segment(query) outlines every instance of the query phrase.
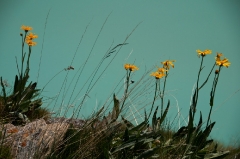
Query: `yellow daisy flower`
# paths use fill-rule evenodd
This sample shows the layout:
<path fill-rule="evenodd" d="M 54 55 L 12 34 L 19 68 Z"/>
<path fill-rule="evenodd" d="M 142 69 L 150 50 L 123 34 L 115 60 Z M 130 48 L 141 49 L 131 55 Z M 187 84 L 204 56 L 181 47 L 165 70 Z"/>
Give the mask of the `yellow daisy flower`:
<path fill-rule="evenodd" d="M 167 70 L 171 69 L 170 68 L 171 65 L 173 69 L 174 67 L 173 61 L 174 62 L 176 62 L 176 60 L 167 60 L 163 62 L 160 62 L 163 64 L 163 68 Z"/>
<path fill-rule="evenodd" d="M 154 78 L 159 79 L 165 76 L 165 74 L 163 73 L 161 73 L 157 71 L 158 72 L 153 72 L 149 75 L 156 77 Z"/>
<path fill-rule="evenodd" d="M 196 50 L 196 51 L 198 54 L 198 56 L 201 56 L 199 55 L 204 56 L 208 54 L 211 54 L 213 52 L 210 50 L 206 50 L 202 51 L 200 50 Z"/>
<path fill-rule="evenodd" d="M 38 38 L 38 35 L 34 34 L 30 32 L 26 37 L 26 40 L 33 40 L 34 38 Z"/>
<path fill-rule="evenodd" d="M 216 65 L 223 66 L 228 68 L 230 65 L 231 63 L 227 60 L 229 59 L 224 58 L 223 60 L 218 59 L 220 60 L 216 60 Z"/>
<path fill-rule="evenodd" d="M 37 43 L 31 40 L 27 40 L 26 43 L 30 46 L 35 46 Z"/>
<path fill-rule="evenodd" d="M 230 65 L 231 63 L 227 60 L 229 59 L 223 58 L 225 59 L 221 60 L 221 56 L 223 56 L 223 54 L 221 53 L 217 53 L 216 58 L 215 56 L 216 64 L 216 65 L 223 66 L 228 68 Z"/>
<path fill-rule="evenodd" d="M 158 68 L 158 70 L 156 70 L 160 73 L 163 73 L 167 71 L 166 69 L 162 68 Z"/>
<path fill-rule="evenodd" d="M 22 25 L 21 29 L 25 31 L 26 32 L 27 32 L 33 29 L 32 27 L 28 26 L 26 26 Z"/>
<path fill-rule="evenodd" d="M 130 67 L 130 64 L 125 64 L 124 67 L 127 71 Z"/>
<path fill-rule="evenodd" d="M 134 71 L 139 69 L 137 66 L 129 64 L 125 64 L 124 67 L 126 70 Z"/>

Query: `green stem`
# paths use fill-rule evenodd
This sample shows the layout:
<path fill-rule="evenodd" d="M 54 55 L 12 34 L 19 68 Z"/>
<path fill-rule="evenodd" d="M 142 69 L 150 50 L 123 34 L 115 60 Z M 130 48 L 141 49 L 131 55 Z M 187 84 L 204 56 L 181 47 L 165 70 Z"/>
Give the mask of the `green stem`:
<path fill-rule="evenodd" d="M 128 69 L 127 71 L 127 82 L 126 80 L 127 85 L 124 93 L 124 99 L 121 107 L 120 112 L 122 111 L 124 105 L 128 95 L 127 96 L 129 85 L 129 81 L 131 72 L 130 70 L 128 74 Z"/>
<path fill-rule="evenodd" d="M 154 97 L 151 108 L 149 115 L 147 119 L 149 119 L 150 116 L 152 112 L 153 108 L 157 95 L 156 96 L 157 92 L 157 88 L 159 80 L 160 79 L 156 79 L 155 86 L 155 90 Z"/>
<path fill-rule="evenodd" d="M 214 64 L 207 78 L 203 84 L 198 88 L 198 91 L 206 84 L 215 66 L 216 65 L 214 61 Z"/>
<path fill-rule="evenodd" d="M 214 101 L 215 91 L 216 93 L 216 88 L 218 81 L 221 69 L 221 66 L 219 66 L 219 72 L 216 74 L 215 75 L 213 82 L 212 89 L 210 95 L 211 96 L 210 99 L 210 108 L 211 106 L 210 111 L 208 116 L 207 125 L 208 127 L 210 119 L 211 114 Z"/>
<path fill-rule="evenodd" d="M 23 70 L 24 56 L 25 56 L 23 52 L 24 52 L 24 43 L 26 36 L 27 32 L 25 32 L 24 39 L 22 36 L 22 51 L 21 64 L 21 71 L 20 78 L 22 81 Z"/>
<path fill-rule="evenodd" d="M 195 105 L 193 105 L 193 112 L 192 110 L 193 115 L 193 119 L 194 121 L 195 112 L 197 104 L 198 98 L 198 94 L 199 88 L 198 90 L 199 85 L 198 87 L 199 83 L 199 79 L 202 68 L 203 60 L 204 56 L 200 56 L 202 57 L 200 66 L 197 79 L 197 86 L 195 90 L 196 91 L 196 95 L 195 99 L 193 99 L 195 102 L 194 101 Z"/>
<path fill-rule="evenodd" d="M 30 59 L 31 53 L 31 46 L 29 46 L 29 51 L 28 55 L 27 64 L 24 76 L 28 76 L 29 68 Z"/>
<path fill-rule="evenodd" d="M 162 119 L 163 111 L 163 103 L 164 105 L 163 100 L 165 93 L 166 80 L 168 75 L 167 71 L 166 73 L 166 77 L 165 75 L 163 90 L 161 95 L 160 93 L 161 103 L 161 117 Z"/>
<path fill-rule="evenodd" d="M 212 106 L 211 105 L 210 111 L 208 117 L 207 124 L 207 128 L 209 123 L 209 122 L 212 110 Z"/>

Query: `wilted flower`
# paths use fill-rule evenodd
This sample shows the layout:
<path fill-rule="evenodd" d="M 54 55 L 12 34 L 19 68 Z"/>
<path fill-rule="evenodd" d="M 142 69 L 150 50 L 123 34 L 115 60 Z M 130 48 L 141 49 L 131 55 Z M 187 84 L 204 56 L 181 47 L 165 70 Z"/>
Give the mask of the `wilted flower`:
<path fill-rule="evenodd" d="M 165 74 L 163 73 L 161 73 L 157 71 L 158 72 L 154 72 L 149 75 L 156 77 L 154 78 L 159 79 L 165 76 Z"/>
<path fill-rule="evenodd" d="M 170 68 L 171 65 L 173 69 L 174 67 L 173 61 L 174 62 L 176 62 L 176 60 L 167 60 L 163 62 L 160 62 L 163 64 L 163 68 L 167 70 L 171 69 Z"/>
<path fill-rule="evenodd" d="M 219 72 L 218 68 L 216 71 L 215 69 L 215 74 L 218 74 Z"/>
<path fill-rule="evenodd" d="M 28 26 L 21 25 L 23 26 L 20 28 L 26 32 L 30 31 L 31 29 L 32 31 L 32 27 Z"/>
<path fill-rule="evenodd" d="M 137 66 L 129 64 L 125 64 L 124 67 L 126 70 L 134 71 L 139 69 Z"/>
<path fill-rule="evenodd" d="M 202 51 L 200 50 L 196 50 L 196 51 L 198 54 L 198 56 L 201 56 L 199 55 L 204 56 L 208 54 L 211 54 L 213 52 L 210 50 L 206 50 Z"/>

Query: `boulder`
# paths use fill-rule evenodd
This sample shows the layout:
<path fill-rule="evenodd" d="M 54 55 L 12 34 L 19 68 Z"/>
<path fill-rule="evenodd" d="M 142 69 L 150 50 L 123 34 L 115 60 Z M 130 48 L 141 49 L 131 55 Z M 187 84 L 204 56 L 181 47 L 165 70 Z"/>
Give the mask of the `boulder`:
<path fill-rule="evenodd" d="M 11 124 L 6 124 L 2 127 L 0 129 L 2 133 L 2 135 L 4 135 L 3 143 L 11 147 L 11 151 L 12 155 L 15 159 L 32 159 L 38 156 L 37 158 L 45 158 L 51 151 L 53 144 L 56 145 L 60 144 L 60 143 L 63 139 L 64 135 L 69 127 L 69 123 L 65 122 L 57 122 L 49 123 L 47 124 L 44 119 L 40 119 L 35 121 L 25 124 L 27 125 L 21 126 L 15 126 Z M 38 155 L 40 154 L 41 156 Z"/>

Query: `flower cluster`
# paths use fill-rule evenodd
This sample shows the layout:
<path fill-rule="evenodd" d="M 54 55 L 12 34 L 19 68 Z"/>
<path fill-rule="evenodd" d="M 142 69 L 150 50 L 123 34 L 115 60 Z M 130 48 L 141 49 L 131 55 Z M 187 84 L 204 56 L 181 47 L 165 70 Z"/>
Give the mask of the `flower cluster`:
<path fill-rule="evenodd" d="M 174 67 L 173 61 L 174 62 L 176 61 L 174 60 L 167 60 L 163 62 L 160 62 L 164 65 L 163 66 L 162 68 L 157 68 L 159 69 L 155 72 L 153 72 L 149 75 L 156 77 L 154 78 L 159 79 L 167 75 L 164 73 L 166 72 L 170 69 L 170 65 L 173 69 Z"/>
<path fill-rule="evenodd" d="M 153 72 L 149 75 L 153 76 L 157 79 L 159 79 L 165 76 L 165 74 L 161 72 L 157 71 L 155 72 Z"/>
<path fill-rule="evenodd" d="M 20 28 L 23 30 L 26 32 L 27 32 L 33 29 L 33 28 L 29 26 L 24 26 L 24 25 Z"/>
<path fill-rule="evenodd" d="M 136 66 L 131 64 L 125 64 L 124 67 L 126 70 L 134 71 L 140 69 Z"/>
<path fill-rule="evenodd" d="M 30 46 L 35 46 L 37 43 L 33 41 L 36 37 L 37 38 L 39 37 L 37 35 L 30 32 L 27 36 L 26 34 L 25 42 Z M 27 33 L 28 31 L 32 30 L 32 27 L 28 26 L 24 26 L 24 25 L 20 28 L 23 30 Z"/>
<path fill-rule="evenodd" d="M 223 54 L 221 53 L 217 53 L 217 56 L 215 57 L 216 63 L 216 65 L 223 66 L 228 68 L 229 67 L 231 63 L 229 62 L 227 58 L 225 58 L 222 60 L 221 61 L 221 56 L 223 56 Z"/>
<path fill-rule="evenodd" d="M 176 60 L 167 60 L 163 62 L 160 62 L 163 64 L 163 68 L 167 70 L 171 69 L 170 68 L 170 65 L 173 69 L 174 67 L 173 61 L 174 62 L 176 62 Z"/>

